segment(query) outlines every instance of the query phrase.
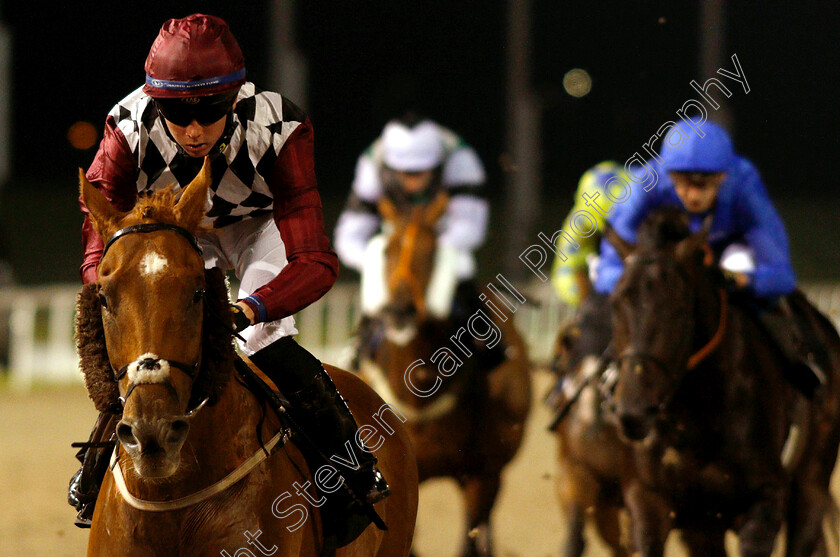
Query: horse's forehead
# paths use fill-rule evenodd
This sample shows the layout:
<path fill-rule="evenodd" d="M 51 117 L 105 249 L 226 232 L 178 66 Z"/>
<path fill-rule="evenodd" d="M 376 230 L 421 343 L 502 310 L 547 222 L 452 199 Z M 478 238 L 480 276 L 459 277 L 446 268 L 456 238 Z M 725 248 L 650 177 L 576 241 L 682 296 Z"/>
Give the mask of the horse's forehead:
<path fill-rule="evenodd" d="M 142 276 L 151 277 L 162 274 L 166 271 L 169 266 L 169 261 L 166 256 L 153 249 L 147 251 L 140 261 L 139 266 L 139 271 Z"/>
<path fill-rule="evenodd" d="M 120 239 L 109 252 L 109 256 L 113 251 L 118 266 L 130 271 L 132 275 L 136 275 L 146 279 L 154 279 L 171 275 L 181 270 L 186 270 L 192 268 L 187 262 L 191 260 L 192 247 L 188 246 L 183 246 L 178 242 L 171 242 L 165 237 L 136 234 Z"/>

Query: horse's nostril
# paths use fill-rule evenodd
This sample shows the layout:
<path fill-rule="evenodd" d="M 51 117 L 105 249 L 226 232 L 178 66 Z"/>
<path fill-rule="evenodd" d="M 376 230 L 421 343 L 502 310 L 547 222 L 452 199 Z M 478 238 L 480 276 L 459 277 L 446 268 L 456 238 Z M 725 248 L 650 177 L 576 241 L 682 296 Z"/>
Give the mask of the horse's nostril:
<path fill-rule="evenodd" d="M 622 431 L 627 438 L 634 441 L 639 441 L 643 439 L 647 436 L 648 430 L 643 419 L 633 415 L 622 415 L 620 421 Z"/>
<path fill-rule="evenodd" d="M 134 434 L 132 426 L 125 422 L 121 421 L 117 424 L 116 433 L 121 444 L 125 446 L 134 446 L 138 445 L 138 441 Z"/>
<path fill-rule="evenodd" d="M 169 431 L 166 436 L 165 443 L 172 445 L 181 444 L 186 437 L 189 430 L 189 422 L 180 419 L 172 422 Z"/>

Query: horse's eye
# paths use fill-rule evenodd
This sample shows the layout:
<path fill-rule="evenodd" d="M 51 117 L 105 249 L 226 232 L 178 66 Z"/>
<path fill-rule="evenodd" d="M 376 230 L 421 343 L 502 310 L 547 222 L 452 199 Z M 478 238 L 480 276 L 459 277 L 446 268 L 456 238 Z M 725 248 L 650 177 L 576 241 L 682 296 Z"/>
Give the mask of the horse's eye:
<path fill-rule="evenodd" d="M 202 300 L 203 297 L 205 292 L 203 289 L 199 289 L 194 292 L 193 301 L 193 303 L 197 303 Z"/>
<path fill-rule="evenodd" d="M 100 293 L 99 296 L 99 300 L 102 308 L 103 308 L 107 309 L 108 307 L 107 299 L 104 294 Z"/>

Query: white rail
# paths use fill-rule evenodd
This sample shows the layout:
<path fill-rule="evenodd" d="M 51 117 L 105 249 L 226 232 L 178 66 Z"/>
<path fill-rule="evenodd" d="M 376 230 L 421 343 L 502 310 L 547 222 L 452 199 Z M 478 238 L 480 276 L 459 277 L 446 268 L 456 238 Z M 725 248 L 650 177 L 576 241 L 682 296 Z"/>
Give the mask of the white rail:
<path fill-rule="evenodd" d="M 39 287 L 0 289 L 0 358 L 5 366 L 11 386 L 20 389 L 28 389 L 40 383 L 82 382 L 73 337 L 73 321 L 78 285 L 52 285 Z M 358 289 L 355 284 L 338 284 L 323 298 L 296 316 L 300 343 L 322 360 L 341 365 L 346 363 L 349 341 L 359 317 Z M 545 285 L 537 283 L 520 289 L 529 302 L 517 309 L 515 316 L 517 327 L 526 340 L 532 360 L 541 364 L 548 361 L 556 334 L 562 321 L 569 316 L 568 310 Z M 803 287 L 810 298 L 840 327 L 840 283 L 825 282 L 809 284 Z"/>

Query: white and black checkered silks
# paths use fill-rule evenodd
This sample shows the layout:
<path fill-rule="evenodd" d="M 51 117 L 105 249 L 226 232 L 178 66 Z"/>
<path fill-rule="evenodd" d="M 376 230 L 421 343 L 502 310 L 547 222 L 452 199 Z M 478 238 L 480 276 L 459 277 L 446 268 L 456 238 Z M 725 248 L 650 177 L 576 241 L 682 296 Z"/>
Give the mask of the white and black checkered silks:
<path fill-rule="evenodd" d="M 207 268 L 217 267 L 234 270 L 241 283 L 239 298 L 246 297 L 276 276 L 287 263 L 284 243 L 272 217 L 273 197 L 266 181 L 280 151 L 288 138 L 304 119 L 301 110 L 277 93 L 257 90 L 253 83 L 248 82 L 240 88 L 230 128 L 229 146 L 211 161 L 212 182 L 208 196 L 206 217 L 203 224 L 216 229 L 214 233 L 199 236 Z M 165 125 L 150 97 L 138 89 L 116 105 L 110 113 L 115 119 L 138 163 L 137 185 L 138 193 L 156 191 L 175 184 L 177 189 L 188 185 L 197 174 L 204 158 L 193 158 L 182 151 L 167 132 Z M 292 316 L 277 321 L 260 323 L 243 331 L 246 342 L 242 347 L 247 356 L 281 337 L 298 334 Z"/>

